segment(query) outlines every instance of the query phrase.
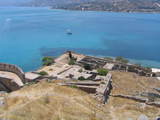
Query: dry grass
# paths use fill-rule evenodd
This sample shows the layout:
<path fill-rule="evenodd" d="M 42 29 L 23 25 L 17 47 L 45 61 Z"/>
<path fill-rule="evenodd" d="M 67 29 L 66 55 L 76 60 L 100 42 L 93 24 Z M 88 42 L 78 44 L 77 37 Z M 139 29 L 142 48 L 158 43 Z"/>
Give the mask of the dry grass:
<path fill-rule="evenodd" d="M 42 83 L 37 84 L 27 87 L 24 88 L 18 91 L 12 93 L 8 96 L 6 100 L 7 102 L 6 106 L 2 108 L 0 108 L 1 110 L 0 118 L 5 118 L 13 120 L 106 120 L 106 118 L 109 118 L 109 113 L 105 109 L 97 107 L 98 103 L 87 94 L 79 90 L 67 87 L 65 87 L 59 86 L 53 83 L 42 82 Z"/>
<path fill-rule="evenodd" d="M 120 94 L 131 95 L 140 93 L 145 92 L 153 92 L 153 91 L 155 92 L 153 88 L 160 88 L 160 81 L 158 81 L 158 80 L 154 78 L 144 77 L 138 76 L 137 74 L 125 72 L 112 72 L 113 76 L 113 89 L 112 94 Z"/>
<path fill-rule="evenodd" d="M 153 88 L 160 87 L 160 81 L 157 80 L 153 78 L 141 77 L 133 73 L 117 72 L 112 72 L 113 76 L 113 87 L 112 94 L 119 94 L 130 95 L 134 95 L 141 92 L 150 92 L 154 91 Z M 110 97 L 108 107 L 110 107 L 111 113 L 112 116 L 116 116 L 118 119 L 116 120 L 127 120 L 130 118 L 134 119 L 132 120 L 137 120 L 138 118 L 141 114 L 145 114 L 147 116 L 152 120 L 156 118 L 156 117 L 160 115 L 160 108 L 152 106 L 144 105 L 146 104 L 141 103 L 131 100 L 120 98 Z"/>
<path fill-rule="evenodd" d="M 53 83 L 43 82 L 29 86 L 27 86 L 18 91 L 14 92 L 10 94 L 6 97 L 6 101 L 7 101 L 5 106 L 0 108 L 0 118 L 6 118 L 10 120 L 127 120 L 131 118 L 135 120 L 142 114 L 144 114 L 150 118 L 151 120 L 155 118 L 160 115 L 160 108 L 155 107 L 146 105 L 135 101 L 121 98 L 110 97 L 109 103 L 105 105 L 100 107 L 98 102 L 96 101 L 86 93 L 74 88 L 59 86 L 55 84 L 60 82 L 58 80 Z M 134 74 L 130 73 L 123 73 L 117 72 L 119 73 L 113 73 L 113 89 L 112 94 L 120 93 L 129 94 L 133 94 L 139 91 L 144 90 L 152 90 L 149 85 L 158 87 L 160 84 L 155 80 L 150 80 L 149 78 L 139 77 Z"/>
<path fill-rule="evenodd" d="M 121 98 L 118 98 L 110 97 L 110 100 L 107 106 L 110 107 L 111 114 L 112 116 L 116 116 L 117 119 L 114 120 L 128 120 L 130 118 L 134 119 L 132 120 L 137 120 L 138 118 L 141 114 L 145 114 L 150 120 L 154 120 L 156 117 L 160 115 L 160 108 L 152 106 L 149 106 L 142 103 L 136 102 L 135 101 Z"/>

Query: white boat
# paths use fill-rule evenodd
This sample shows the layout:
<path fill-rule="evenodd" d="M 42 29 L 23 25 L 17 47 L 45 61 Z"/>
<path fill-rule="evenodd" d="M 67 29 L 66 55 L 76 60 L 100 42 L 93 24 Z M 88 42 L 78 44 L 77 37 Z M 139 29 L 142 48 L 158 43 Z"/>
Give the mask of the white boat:
<path fill-rule="evenodd" d="M 72 35 L 72 33 L 70 29 L 67 29 L 66 32 L 68 35 Z"/>

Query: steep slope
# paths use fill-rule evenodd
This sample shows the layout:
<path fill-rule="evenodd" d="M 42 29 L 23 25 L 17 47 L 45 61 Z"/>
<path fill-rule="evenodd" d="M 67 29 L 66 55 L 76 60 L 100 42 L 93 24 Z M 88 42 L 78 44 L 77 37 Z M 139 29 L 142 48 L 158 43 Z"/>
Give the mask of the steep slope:
<path fill-rule="evenodd" d="M 54 82 L 42 82 L 33 85 L 27 86 L 19 90 L 9 94 L 4 98 L 5 102 L 0 108 L 0 119 L 4 118 L 8 120 L 128 120 L 130 119 L 137 120 L 142 114 L 146 116 L 150 119 L 154 119 L 160 115 L 160 108 L 158 107 L 148 105 L 129 99 L 122 98 L 110 96 L 108 103 L 104 105 L 98 102 L 90 95 L 77 89 L 68 87 L 60 86 L 55 83 L 62 82 L 58 80 Z M 150 81 L 154 87 L 154 85 L 159 86 L 158 82 L 154 82 L 152 83 L 150 79 L 148 83 L 146 78 L 139 83 L 144 84 L 144 85 L 134 83 L 135 75 L 130 73 L 131 74 L 123 73 L 113 73 L 113 89 L 111 94 L 120 94 L 124 93 L 127 94 L 131 94 L 135 92 L 133 91 L 141 90 L 141 87 L 149 85 Z M 136 76 L 136 81 L 141 80 L 141 77 Z M 126 82 L 124 81 L 129 80 Z M 147 86 L 146 89 L 147 91 Z"/>
<path fill-rule="evenodd" d="M 6 100 L 6 104 L 2 107 L 0 109 L 0 118 L 5 118 L 8 120 L 63 120 L 98 120 L 103 120 L 110 119 L 108 115 L 110 114 L 106 111 L 109 111 L 99 107 L 97 106 L 100 104 L 93 99 L 87 94 L 81 91 L 72 88 L 59 86 L 53 83 L 50 83 L 44 82 L 42 83 L 37 84 L 27 87 L 26 87 L 18 91 L 12 93 L 7 96 Z"/>
<path fill-rule="evenodd" d="M 94 99 L 88 94 L 77 89 L 73 88 L 56 85 L 56 83 L 41 82 L 41 83 L 36 84 L 29 86 L 27 86 L 19 90 L 9 94 L 5 97 L 5 104 L 0 106 L 0 119 L 4 118 L 8 120 L 126 120 L 131 119 L 136 120 L 141 114 L 145 115 L 149 118 L 151 119 L 155 119 L 160 113 L 160 108 L 143 104 L 132 100 L 114 97 L 110 96 L 109 102 L 105 105 L 103 105 Z M 112 91 L 115 92 L 115 90 Z"/>

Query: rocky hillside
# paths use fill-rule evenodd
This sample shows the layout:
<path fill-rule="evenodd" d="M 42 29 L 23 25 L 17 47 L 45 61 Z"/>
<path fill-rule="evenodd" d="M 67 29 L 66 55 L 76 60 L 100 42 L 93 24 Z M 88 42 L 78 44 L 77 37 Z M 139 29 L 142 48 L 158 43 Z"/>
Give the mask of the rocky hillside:
<path fill-rule="evenodd" d="M 4 118 L 8 120 L 103 120 L 110 119 L 110 117 L 105 115 L 109 115 L 107 108 L 106 110 L 102 107 L 100 107 L 98 102 L 96 101 L 90 96 L 88 94 L 74 88 L 59 86 L 54 83 L 42 82 L 40 83 L 25 87 L 18 91 L 12 93 L 6 96 L 4 100 L 4 104 L 1 105 L 0 110 L 0 119 Z"/>
<path fill-rule="evenodd" d="M 160 0 L 32 0 L 32 1 L 23 5 L 36 6 L 50 6 L 54 8 L 55 9 L 59 9 L 76 10 L 85 10 L 102 11 L 107 11 L 124 12 L 160 12 Z"/>
<path fill-rule="evenodd" d="M 80 3 L 74 3 L 62 5 L 58 6 L 57 8 L 63 9 L 74 10 L 82 10 L 105 11 L 123 12 L 160 12 L 160 1 L 158 0 L 94 0 L 96 1 L 91 1 Z"/>
<path fill-rule="evenodd" d="M 56 7 L 57 6 L 66 5 L 74 3 L 74 4 L 77 3 L 84 3 L 89 1 L 87 0 L 33 0 L 27 4 L 30 6 L 52 6 Z"/>
<path fill-rule="evenodd" d="M 131 119 L 136 120 L 141 120 L 140 117 L 146 117 L 150 119 L 154 119 L 160 115 L 160 108 L 158 107 L 147 105 L 146 104 L 134 101 L 134 100 L 111 96 L 114 94 L 126 94 L 122 91 L 124 90 L 124 86 L 129 85 L 126 89 L 130 88 L 135 91 L 143 89 L 143 87 L 149 84 L 148 80 L 144 79 L 147 83 L 146 85 L 143 80 L 141 84 L 136 85 L 136 82 L 133 82 L 136 76 L 136 80 L 139 80 L 135 74 L 119 73 L 113 73 L 113 89 L 112 94 L 109 98 L 108 103 L 104 105 L 96 100 L 95 98 L 85 92 L 81 91 L 74 87 L 70 87 L 60 86 L 56 83 L 59 83 L 59 80 L 52 82 L 42 82 L 25 87 L 19 90 L 12 93 L 6 95 L 0 99 L 1 103 L 0 112 L 0 119 L 4 118 L 8 120 L 52 120 L 50 119 L 57 120 L 114 120 L 127 120 Z M 155 82 L 151 85 L 155 85 L 158 81 L 153 81 Z M 126 91 L 131 94 L 132 94 L 132 91 Z M 129 81 L 125 84 L 126 79 Z M 124 78 L 127 76 L 129 79 Z"/>

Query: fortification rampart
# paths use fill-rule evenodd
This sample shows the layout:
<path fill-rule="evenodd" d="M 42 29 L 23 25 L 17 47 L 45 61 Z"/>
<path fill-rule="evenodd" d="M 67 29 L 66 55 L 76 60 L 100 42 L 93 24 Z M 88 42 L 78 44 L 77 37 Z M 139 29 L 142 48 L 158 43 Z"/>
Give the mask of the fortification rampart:
<path fill-rule="evenodd" d="M 2 71 L 11 72 L 15 74 L 21 79 L 24 84 L 25 82 L 25 75 L 22 69 L 15 65 L 10 64 L 0 63 L 0 71 Z"/>

